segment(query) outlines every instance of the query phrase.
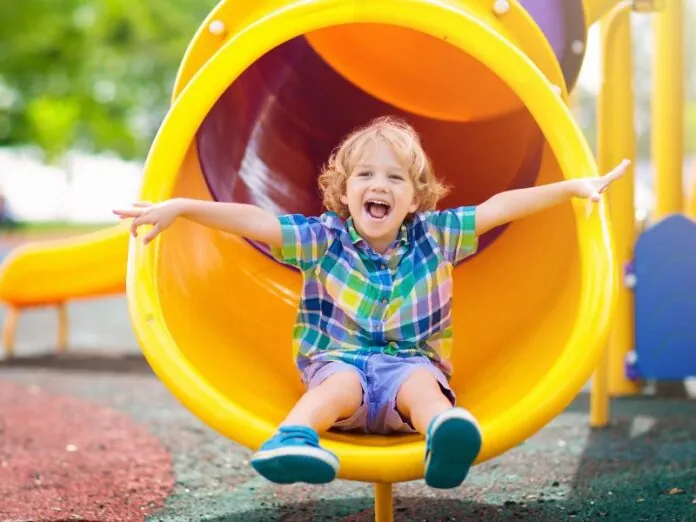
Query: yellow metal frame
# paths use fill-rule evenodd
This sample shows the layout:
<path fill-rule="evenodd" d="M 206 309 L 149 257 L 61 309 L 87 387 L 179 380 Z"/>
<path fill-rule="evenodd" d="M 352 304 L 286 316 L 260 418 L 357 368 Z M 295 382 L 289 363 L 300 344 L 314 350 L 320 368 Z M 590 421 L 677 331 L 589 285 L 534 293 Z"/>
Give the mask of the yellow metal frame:
<path fill-rule="evenodd" d="M 631 0 L 625 0 L 615 6 L 600 23 L 602 47 L 602 85 L 598 100 L 598 163 L 600 171 L 607 172 L 625 158 L 635 160 L 634 109 L 634 99 L 632 93 L 633 69 L 631 38 L 630 15 L 633 4 Z M 609 398 L 612 384 L 619 384 L 632 390 L 634 385 L 624 377 L 624 362 L 626 351 L 633 349 L 633 307 L 631 290 L 621 285 L 609 347 L 604 353 L 593 376 L 590 417 L 591 427 L 605 427 L 609 421 Z M 635 232 L 633 168 L 630 172 L 611 189 L 609 201 L 619 273 L 617 277 L 620 281 L 622 268 L 631 259 Z"/>
<path fill-rule="evenodd" d="M 654 13 L 653 91 L 652 118 L 652 151 L 655 168 L 655 196 L 656 205 L 652 219 L 659 220 L 670 214 L 682 212 L 684 199 L 683 175 L 684 137 L 683 121 L 684 115 L 684 10 L 683 0 L 669 0 L 664 2 L 660 10 Z"/>
<path fill-rule="evenodd" d="M 389 522 L 393 521 L 393 487 L 391 483 L 375 483 L 374 486 L 375 506 L 374 511 L 376 522 Z"/>
<path fill-rule="evenodd" d="M 682 178 L 684 145 L 683 126 L 684 87 L 683 48 L 683 0 L 660 1 L 656 0 L 625 0 L 613 8 L 602 22 L 603 82 L 599 100 L 598 136 L 600 169 L 606 171 L 624 158 L 635 159 L 633 76 L 630 17 L 631 7 L 637 11 L 653 13 L 654 42 L 653 65 L 652 146 L 655 168 L 655 186 L 656 206 L 653 219 L 658 220 L 670 214 L 682 212 L 685 198 Z M 623 284 L 618 295 L 617 312 L 607 352 L 602 356 L 594 376 L 591 403 L 590 422 L 593 427 L 607 426 L 610 417 L 609 408 L 610 397 L 635 394 L 640 390 L 638 384 L 626 378 L 625 368 L 626 354 L 635 347 L 634 307 L 632 289 Z M 633 175 L 632 171 L 609 195 L 609 203 L 619 265 L 624 267 L 633 257 L 633 248 L 638 232 L 635 219 Z"/>
<path fill-rule="evenodd" d="M 588 27 L 592 25 L 612 10 L 612 8 L 622 0 L 583 0 L 583 4 L 585 12 L 586 21 Z"/>

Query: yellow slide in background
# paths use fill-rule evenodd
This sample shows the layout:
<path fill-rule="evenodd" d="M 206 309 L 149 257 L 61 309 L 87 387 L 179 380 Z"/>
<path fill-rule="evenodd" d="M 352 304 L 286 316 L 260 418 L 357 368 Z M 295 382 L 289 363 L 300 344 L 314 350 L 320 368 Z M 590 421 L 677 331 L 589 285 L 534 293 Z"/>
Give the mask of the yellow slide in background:
<path fill-rule="evenodd" d="M 128 226 L 119 225 L 106 229 L 77 236 L 23 244 L 9 253 L 0 267 L 0 300 L 9 307 L 2 329 L 2 344 L 6 357 L 12 357 L 14 353 L 15 336 L 20 312 L 24 309 L 42 306 L 57 306 L 59 323 L 57 347 L 59 351 L 66 351 L 68 343 L 68 318 L 65 303 L 71 300 L 86 298 L 94 298 L 123 293 L 125 289 L 126 263 L 128 248 Z"/>
<path fill-rule="evenodd" d="M 425 0 L 261 0 L 219 3 L 196 34 L 181 64 L 171 107 L 148 156 L 141 197 L 154 202 L 177 196 L 253 203 L 276 212 L 321 213 L 316 186 L 316 172 L 345 132 L 385 112 L 406 117 L 418 130 L 440 176 L 455 188 L 442 205 L 476 204 L 499 190 L 597 174 L 592 154 L 565 103 L 579 70 L 588 25 L 616 2 L 605 0 L 447 1 Z M 588 217 L 584 205 L 567 204 L 482 237 L 480 253 L 455 269 L 455 347 L 453 384 L 460 402 L 480 419 L 485 440 L 479 463 L 518 445 L 560 413 L 588 380 L 607 337 L 615 301 L 615 268 L 604 204 Z M 301 281 L 301 274 L 272 260 L 261 246 L 181 220 L 147 248 L 131 239 L 127 275 L 127 295 L 133 325 L 150 365 L 175 396 L 211 427 L 248 447 L 257 448 L 271 433 L 302 392 L 290 345 Z M 0 297 L 16 306 L 102 294 L 122 288 L 127 245 L 127 228 L 119 227 L 91 236 L 26 247 L 5 261 L 0 276 Z M 342 478 L 389 483 L 422 477 L 424 445 L 421 437 L 358 436 L 330 433 L 323 442 L 340 457 Z"/>
<path fill-rule="evenodd" d="M 0 300 L 16 307 L 27 307 L 62 302 L 83 297 L 98 297 L 124 292 L 129 228 L 123 225 L 113 227 L 79 236 L 25 244 L 11 251 L 4 261 L 0 273 Z"/>

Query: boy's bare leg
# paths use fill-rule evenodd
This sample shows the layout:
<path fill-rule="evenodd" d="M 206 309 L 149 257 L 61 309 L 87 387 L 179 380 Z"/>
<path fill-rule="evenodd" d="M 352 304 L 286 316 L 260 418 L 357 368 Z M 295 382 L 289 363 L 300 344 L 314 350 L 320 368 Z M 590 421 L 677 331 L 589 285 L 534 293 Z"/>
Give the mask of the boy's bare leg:
<path fill-rule="evenodd" d="M 438 382 L 432 374 L 425 370 L 420 369 L 415 371 L 408 377 L 399 390 L 396 401 L 397 409 L 403 417 L 408 419 L 419 433 L 426 434 L 428 427 L 435 416 L 451 408 L 451 402 L 443 393 Z"/>
<path fill-rule="evenodd" d="M 426 435 L 425 483 L 434 488 L 452 488 L 461 484 L 466 477 L 481 448 L 482 441 L 481 432 L 477 422 L 469 412 L 461 408 L 454 408 L 443 393 L 436 378 L 426 370 L 419 369 L 408 377 L 397 394 L 397 409 L 402 416 L 409 418 L 413 426 L 421 433 Z"/>
<path fill-rule="evenodd" d="M 318 432 L 328 431 L 338 419 L 348 418 L 354 414 L 361 405 L 363 392 L 360 379 L 354 371 L 341 371 L 328 377 L 318 386 L 306 392 L 296 404 L 280 426 L 295 425 L 310 426 Z"/>
<path fill-rule="evenodd" d="M 341 371 L 328 377 L 319 385 L 306 392 L 295 405 L 276 433 L 252 456 L 251 464 L 261 475 L 273 482 L 283 484 L 302 482 L 313 484 L 323 484 L 335 479 L 340 464 L 337 456 L 319 445 L 319 432 L 328 430 L 339 418 L 351 416 L 361 406 L 363 390 L 358 375 L 352 371 Z"/>

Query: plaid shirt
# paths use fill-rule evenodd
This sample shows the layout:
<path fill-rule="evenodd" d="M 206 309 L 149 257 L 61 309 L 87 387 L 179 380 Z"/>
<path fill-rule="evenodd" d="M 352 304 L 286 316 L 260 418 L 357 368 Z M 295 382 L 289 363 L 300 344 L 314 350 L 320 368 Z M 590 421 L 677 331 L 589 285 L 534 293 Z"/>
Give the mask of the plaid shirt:
<path fill-rule="evenodd" d="M 478 243 L 475 233 L 475 207 L 460 207 L 453 209 L 420 213 L 403 224 L 396 240 L 384 254 L 377 253 L 357 234 L 351 217 L 345 223 L 336 213 L 328 212 L 318 217 L 307 217 L 297 214 L 281 216 L 282 247 L 272 249 L 272 255 L 281 262 L 299 268 L 303 275 L 303 286 L 293 338 L 298 367 L 302 371 L 310 362 L 336 360 L 357 364 L 372 353 L 381 352 L 403 357 L 422 355 L 429 357 L 449 375 L 450 369 L 448 361 L 452 345 L 452 269 L 455 264 L 476 251 Z"/>

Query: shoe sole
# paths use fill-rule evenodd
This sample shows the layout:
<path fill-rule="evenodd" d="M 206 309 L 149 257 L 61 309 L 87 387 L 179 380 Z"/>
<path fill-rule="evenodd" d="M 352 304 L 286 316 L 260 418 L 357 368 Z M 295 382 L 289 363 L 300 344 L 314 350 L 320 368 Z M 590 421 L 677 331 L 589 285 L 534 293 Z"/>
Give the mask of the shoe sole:
<path fill-rule="evenodd" d="M 333 481 L 336 477 L 339 466 L 338 460 L 330 454 L 323 450 L 315 448 L 297 447 L 290 447 L 263 451 L 255 454 L 251 461 L 252 467 L 269 481 L 280 484 L 289 484 L 300 482 L 311 484 L 324 484 Z"/>
<path fill-rule="evenodd" d="M 437 424 L 432 427 L 432 434 L 430 442 L 430 452 L 425 464 L 425 483 L 431 487 L 441 489 L 447 489 L 459 486 L 466 477 L 481 448 L 482 439 L 480 431 L 474 420 L 465 418 L 461 416 L 448 416 L 444 414 Z"/>

